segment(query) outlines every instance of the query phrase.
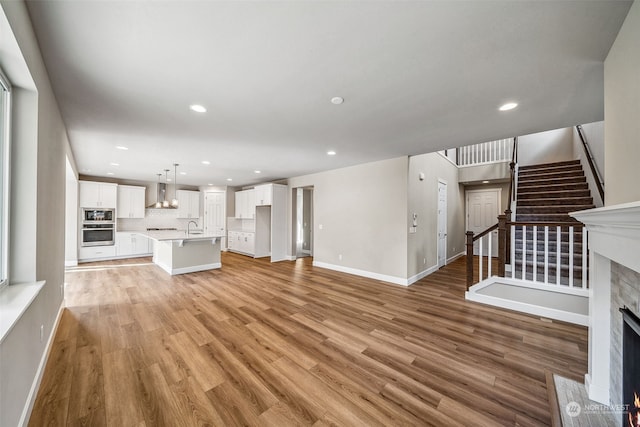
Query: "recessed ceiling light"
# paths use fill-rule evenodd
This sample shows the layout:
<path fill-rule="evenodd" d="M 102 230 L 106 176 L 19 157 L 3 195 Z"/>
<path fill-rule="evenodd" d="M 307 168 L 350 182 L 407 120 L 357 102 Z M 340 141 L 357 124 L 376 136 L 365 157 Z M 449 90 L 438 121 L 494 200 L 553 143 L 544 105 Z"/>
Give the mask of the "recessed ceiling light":
<path fill-rule="evenodd" d="M 205 160 L 204 159 L 201 163 L 205 165 L 210 165 L 210 161 Z"/>
<path fill-rule="evenodd" d="M 262 172 L 259 170 L 254 170 L 255 175 L 256 174 L 260 174 Z"/>
<path fill-rule="evenodd" d="M 336 155 L 336 151 L 331 150 L 327 152 L 327 155 L 332 156 Z"/>
<path fill-rule="evenodd" d="M 166 178 L 166 181 L 172 181 L 172 178 Z"/>
<path fill-rule="evenodd" d="M 340 97 L 334 97 L 332 98 L 331 99 L 331 103 L 335 105 L 339 105 L 343 103 L 344 102 L 344 98 Z"/>
<path fill-rule="evenodd" d="M 499 108 L 500 111 L 508 111 L 514 109 L 518 106 L 518 103 L 513 102 L 509 102 L 509 103 L 504 104 L 501 106 Z"/>
<path fill-rule="evenodd" d="M 128 150 L 128 147 L 122 146 L 118 145 L 120 146 L 116 146 L 117 149 L 122 150 Z"/>
<path fill-rule="evenodd" d="M 484 184 L 487 184 L 491 181 L 485 180 L 481 182 Z"/>
<path fill-rule="evenodd" d="M 180 175 L 187 175 L 187 172 L 180 172 Z"/>
<path fill-rule="evenodd" d="M 107 172 L 107 175 L 114 175 L 114 173 L 112 172 Z"/>
<path fill-rule="evenodd" d="M 229 181 L 232 181 L 232 178 L 228 178 L 225 180 Z"/>
<path fill-rule="evenodd" d="M 212 183 L 208 183 L 208 186 L 213 186 L 213 184 Z"/>
<path fill-rule="evenodd" d="M 189 107 L 192 111 L 200 113 L 204 113 L 208 110 L 203 106 L 198 104 L 194 104 Z"/>
<path fill-rule="evenodd" d="M 119 166 L 119 163 L 111 162 L 113 163 L 110 163 L 111 166 Z"/>

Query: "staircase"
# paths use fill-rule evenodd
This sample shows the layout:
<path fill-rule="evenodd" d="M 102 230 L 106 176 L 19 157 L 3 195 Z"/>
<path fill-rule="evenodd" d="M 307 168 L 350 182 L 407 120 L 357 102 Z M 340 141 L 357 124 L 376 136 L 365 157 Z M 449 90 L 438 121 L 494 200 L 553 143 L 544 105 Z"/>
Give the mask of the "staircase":
<path fill-rule="evenodd" d="M 519 167 L 518 176 L 516 222 L 555 223 L 580 223 L 567 213 L 595 207 L 579 160 Z M 569 225 L 561 226 L 559 234 L 556 225 L 549 225 L 546 247 L 544 226 L 538 226 L 534 251 L 533 227 L 526 227 L 526 241 L 523 247 L 523 229 L 520 225 L 515 227 L 515 276 L 521 279 L 523 255 L 526 251 L 525 265 L 526 269 L 525 279 L 534 280 L 534 253 L 537 280 L 545 274 L 545 263 L 549 266 L 547 270 L 549 282 L 570 285 L 570 247 L 573 252 L 573 283 L 582 282 L 582 271 L 580 267 L 583 261 L 582 227 L 574 227 L 572 240 Z M 560 268 L 556 265 L 560 256 Z M 557 272 L 561 275 L 558 281 Z"/>

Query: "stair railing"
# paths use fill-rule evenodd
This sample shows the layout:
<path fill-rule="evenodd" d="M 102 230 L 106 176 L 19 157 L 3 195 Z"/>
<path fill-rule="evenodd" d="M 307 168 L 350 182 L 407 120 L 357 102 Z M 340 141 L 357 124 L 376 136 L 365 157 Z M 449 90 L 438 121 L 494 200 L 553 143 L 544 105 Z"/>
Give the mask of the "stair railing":
<path fill-rule="evenodd" d="M 505 214 L 509 220 L 515 220 L 515 212 L 517 200 L 517 183 L 518 171 L 517 167 L 518 141 L 517 135 L 513 140 L 512 156 L 510 164 L 510 171 L 509 194 L 507 209 L 505 210 Z M 509 246 L 511 242 L 510 233 L 510 229 L 507 229 L 507 236 L 506 240 L 507 244 L 505 261 L 506 265 L 511 263 L 510 252 Z"/>
<path fill-rule="evenodd" d="M 581 140 L 584 151 L 593 177 L 596 183 L 597 189 L 603 204 L 605 199 L 604 186 L 604 181 L 596 166 L 594 159 L 588 144 L 583 130 L 581 125 L 577 125 L 576 128 L 578 134 Z"/>
<path fill-rule="evenodd" d="M 498 217 L 499 222 L 476 236 L 471 230 L 466 233 L 466 275 L 467 289 L 474 284 L 492 276 L 492 263 L 491 232 L 498 229 L 497 277 L 505 277 L 505 267 L 507 256 L 511 261 L 510 278 L 586 290 L 588 286 L 588 274 L 587 231 L 583 224 L 576 222 L 527 222 L 513 221 L 505 214 Z M 474 280 L 475 262 L 474 246 L 478 241 L 478 280 Z M 483 252 L 484 246 L 488 248 L 486 257 Z M 483 273 L 485 263 L 487 275 Z"/>

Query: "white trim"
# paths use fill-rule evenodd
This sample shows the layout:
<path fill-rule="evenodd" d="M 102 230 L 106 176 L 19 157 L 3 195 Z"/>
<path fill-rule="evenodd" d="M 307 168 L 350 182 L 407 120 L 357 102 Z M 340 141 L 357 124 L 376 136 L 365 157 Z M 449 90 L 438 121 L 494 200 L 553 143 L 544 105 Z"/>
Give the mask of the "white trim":
<path fill-rule="evenodd" d="M 178 268 L 172 268 L 163 264 L 156 262 L 156 264 L 169 274 L 172 275 L 184 274 L 189 273 L 214 269 L 218 269 L 222 266 L 220 262 L 216 263 L 205 264 L 193 266 Z"/>
<path fill-rule="evenodd" d="M 415 275 L 407 279 L 407 285 L 410 285 L 414 283 L 431 274 L 439 269 L 437 265 L 433 265 L 435 266 L 430 267 Z"/>
<path fill-rule="evenodd" d="M 447 156 L 441 153 L 443 152 L 440 152 L 445 150 L 443 150 L 435 152 L 437 153 L 437 154 L 444 158 L 457 168 L 461 167 L 458 165 L 451 159 Z M 454 150 L 456 150 L 455 147 Z"/>
<path fill-rule="evenodd" d="M 4 339 L 10 332 L 18 321 L 42 290 L 46 282 L 44 281 L 40 281 L 33 283 L 22 283 L 5 286 L 0 292 L 0 344 Z"/>
<path fill-rule="evenodd" d="M 447 264 L 449 264 L 459 258 L 466 255 L 466 252 L 461 252 L 457 254 L 456 254 L 451 257 L 447 259 Z"/>
<path fill-rule="evenodd" d="M 579 296 L 588 298 L 589 294 L 588 290 L 584 290 L 577 288 L 560 288 L 556 285 L 551 285 L 514 279 L 502 278 L 493 276 L 471 287 L 465 294 L 465 299 L 471 301 L 477 302 L 508 309 L 567 322 L 584 326 L 589 326 L 589 316 L 541 306 L 487 295 L 480 294 L 477 292 L 488 286 L 498 283 L 542 290 Z"/>
<path fill-rule="evenodd" d="M 63 300 L 60 305 L 57 316 L 48 339 L 39 365 L 26 401 L 18 425 L 24 427 L 28 425 L 38 391 L 41 383 L 45 368 L 50 352 L 65 306 L 65 301 Z"/>
<path fill-rule="evenodd" d="M 65 267 L 76 267 L 78 264 L 78 260 L 65 260 Z"/>
<path fill-rule="evenodd" d="M 312 266 L 317 267 L 324 268 L 345 273 L 356 275 L 382 281 L 404 286 L 408 286 L 409 284 L 408 279 L 387 275 L 372 272 L 348 267 L 330 264 L 318 261 L 313 261 Z"/>

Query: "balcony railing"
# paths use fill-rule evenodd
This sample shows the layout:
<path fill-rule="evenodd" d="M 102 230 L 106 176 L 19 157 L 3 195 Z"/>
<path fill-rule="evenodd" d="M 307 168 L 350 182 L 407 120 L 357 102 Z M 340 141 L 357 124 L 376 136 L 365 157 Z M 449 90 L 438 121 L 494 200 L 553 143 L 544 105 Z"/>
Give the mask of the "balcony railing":
<path fill-rule="evenodd" d="M 508 138 L 457 148 L 457 162 L 458 166 L 468 166 L 511 161 L 512 155 L 513 138 Z"/>

